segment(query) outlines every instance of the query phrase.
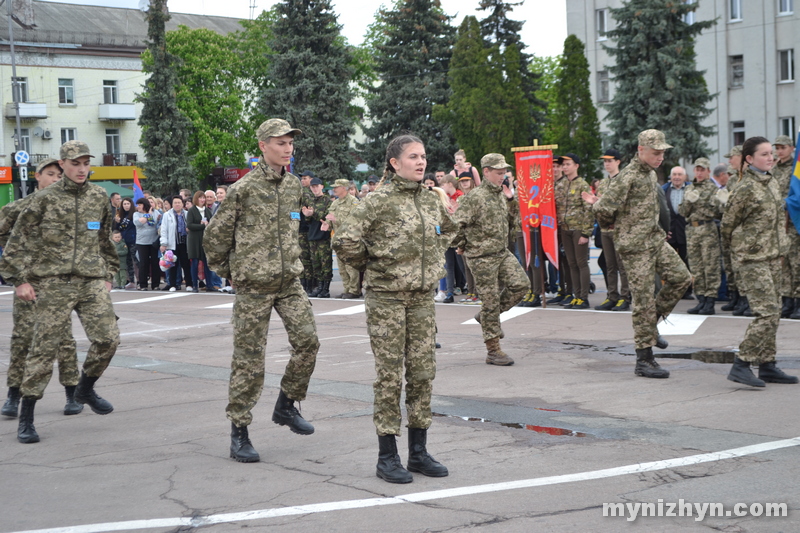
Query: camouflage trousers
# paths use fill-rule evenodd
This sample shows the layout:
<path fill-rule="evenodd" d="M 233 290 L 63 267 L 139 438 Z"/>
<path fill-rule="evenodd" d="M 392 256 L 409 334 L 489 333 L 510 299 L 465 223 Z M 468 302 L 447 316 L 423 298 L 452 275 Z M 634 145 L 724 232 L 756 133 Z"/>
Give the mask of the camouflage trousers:
<path fill-rule="evenodd" d="M 304 270 L 304 274 L 300 277 L 312 279 L 312 268 L 311 255 L 308 238 L 308 233 L 299 233 L 299 239 L 298 239 L 301 251 L 300 257 Z"/>
<path fill-rule="evenodd" d="M 800 298 L 800 235 L 795 231 L 792 225 L 790 231 L 787 235 L 789 243 L 788 249 L 784 257 L 782 265 L 782 273 L 780 285 L 780 295 L 795 298 Z"/>
<path fill-rule="evenodd" d="M 606 263 L 607 281 L 607 294 L 610 301 L 616 302 L 622 299 L 629 302 L 631 298 L 629 285 L 626 271 L 621 259 L 615 248 L 613 235 L 608 231 L 601 232 L 601 243 Z"/>
<path fill-rule="evenodd" d="M 103 280 L 64 276 L 44 279 L 33 285 L 37 296 L 35 308 L 36 318 L 30 352 L 27 358 L 21 392 L 23 397 L 41 399 L 45 389 L 52 376 L 53 364 L 59 353 L 66 331 L 71 331 L 71 312 L 75 310 L 90 342 L 90 346 L 83 367 L 84 372 L 91 377 L 100 377 L 108 366 L 120 342 L 119 331 L 110 295 Z"/>
<path fill-rule="evenodd" d="M 332 269 L 332 257 L 331 240 L 329 239 L 315 240 L 308 241 L 310 250 L 312 267 L 310 276 L 307 270 L 306 275 L 307 279 L 312 279 L 318 281 L 331 281 L 333 276 Z"/>
<path fill-rule="evenodd" d="M 341 262 L 338 264 L 339 270 L 339 274 L 342 280 L 344 292 L 356 295 L 360 295 L 361 291 L 359 286 L 360 276 L 360 272 L 356 269 Z"/>
<path fill-rule="evenodd" d="M 529 289 L 530 284 L 527 275 L 514 255 L 506 249 L 498 254 L 489 256 L 469 258 L 477 290 L 482 302 L 480 314 L 484 342 L 501 336 L 500 319 L 500 314 L 510 309 L 520 302 Z"/>
<path fill-rule="evenodd" d="M 301 401 L 305 399 L 310 379 L 314 369 L 319 345 L 315 323 L 310 302 L 299 281 L 295 278 L 289 286 L 275 294 L 236 294 L 232 319 L 234 345 L 229 386 L 229 402 L 226 409 L 227 418 L 240 427 L 249 425 L 252 421 L 252 410 L 258 402 L 263 388 L 265 373 L 265 351 L 271 314 L 273 307 L 281 318 L 288 335 L 291 356 L 281 381 L 281 389 L 290 399 Z"/>
<path fill-rule="evenodd" d="M 7 387 L 20 387 L 23 380 L 26 361 L 33 338 L 35 322 L 36 303 L 19 299 L 14 294 L 13 303 L 13 327 L 11 336 L 10 357 L 7 378 Z M 78 364 L 75 341 L 70 328 L 62 332 L 57 354 L 59 377 L 59 382 L 64 386 L 72 386 L 77 385 L 79 378 Z"/>
<path fill-rule="evenodd" d="M 432 383 L 436 373 L 435 346 L 435 309 L 432 292 L 428 291 L 398 292 L 381 292 L 368 289 L 365 300 L 367 324 L 372 350 L 375 358 L 376 378 L 373 385 L 374 393 L 374 412 L 373 419 L 378 436 L 400 435 L 402 418 L 400 404 L 403 376 L 405 365 L 406 399 L 408 427 L 426 429 L 432 424 L 431 401 Z"/>
<path fill-rule="evenodd" d="M 695 227 L 688 224 L 686 229 L 687 237 L 687 254 L 691 273 L 694 277 L 694 291 L 696 295 L 716 298 L 718 293 L 721 281 L 720 256 L 720 241 L 719 232 L 715 223 L 710 222 L 703 225 Z"/>
<path fill-rule="evenodd" d="M 769 261 L 737 263 L 737 271 L 739 275 L 739 284 L 748 297 L 748 302 L 755 318 L 747 327 L 744 338 L 739 347 L 739 358 L 745 361 L 758 364 L 775 360 L 776 350 L 776 337 L 780 319 L 781 306 L 779 293 L 781 274 L 781 258 Z"/>
<path fill-rule="evenodd" d="M 675 250 L 664 241 L 660 243 L 656 249 L 639 252 L 628 252 L 620 254 L 625 264 L 632 296 L 632 321 L 634 333 L 635 349 L 644 349 L 655 345 L 658 334 L 657 323 L 659 316 L 666 316 L 670 314 L 691 283 L 691 275 Z M 661 290 L 655 296 L 654 291 L 656 275 L 659 275 L 663 283 Z"/>
<path fill-rule="evenodd" d="M 727 288 L 729 295 L 731 291 L 735 291 L 743 293 L 737 283 L 737 276 L 735 271 L 730 248 L 721 243 L 721 250 L 723 267 L 726 277 Z"/>

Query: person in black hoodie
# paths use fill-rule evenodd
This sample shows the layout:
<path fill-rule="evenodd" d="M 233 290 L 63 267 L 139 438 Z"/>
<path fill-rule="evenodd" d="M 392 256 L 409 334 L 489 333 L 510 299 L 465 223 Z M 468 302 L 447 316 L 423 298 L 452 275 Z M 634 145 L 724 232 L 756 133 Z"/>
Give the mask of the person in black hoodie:
<path fill-rule="evenodd" d="M 312 266 L 311 276 L 307 276 L 307 282 L 311 288 L 316 285 L 308 295 L 312 297 L 330 298 L 330 285 L 332 278 L 332 255 L 330 239 L 330 231 L 323 231 L 322 226 L 332 202 L 331 198 L 323 192 L 323 184 L 320 178 L 312 178 L 310 188 L 314 197 L 308 206 L 302 207 L 302 212 L 308 221 L 308 239 Z"/>

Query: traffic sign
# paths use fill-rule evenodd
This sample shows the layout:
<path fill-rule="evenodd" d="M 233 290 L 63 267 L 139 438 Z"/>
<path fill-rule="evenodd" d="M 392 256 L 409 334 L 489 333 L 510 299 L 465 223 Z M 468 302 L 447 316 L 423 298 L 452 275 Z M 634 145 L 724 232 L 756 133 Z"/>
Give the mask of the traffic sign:
<path fill-rule="evenodd" d="M 20 176 L 20 180 L 23 181 L 27 181 L 28 179 L 28 170 L 27 166 L 22 166 L 19 168 Z"/>
<path fill-rule="evenodd" d="M 30 160 L 29 154 L 25 150 L 21 150 L 15 153 L 15 160 L 17 164 L 21 166 L 23 165 L 27 165 Z"/>

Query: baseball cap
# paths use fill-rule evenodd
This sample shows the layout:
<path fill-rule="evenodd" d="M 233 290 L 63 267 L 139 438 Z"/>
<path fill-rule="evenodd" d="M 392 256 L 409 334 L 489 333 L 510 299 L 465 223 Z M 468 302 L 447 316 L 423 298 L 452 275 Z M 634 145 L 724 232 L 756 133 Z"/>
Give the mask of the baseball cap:
<path fill-rule="evenodd" d="M 657 150 L 664 150 L 674 147 L 666 142 L 664 133 L 655 129 L 649 129 L 641 132 L 638 136 L 638 143 L 640 146 L 647 147 Z"/>
<path fill-rule="evenodd" d="M 333 187 L 349 187 L 350 183 L 348 180 L 344 179 L 336 179 L 334 183 Z"/>
<path fill-rule="evenodd" d="M 580 165 L 580 159 L 576 154 L 572 153 L 567 153 L 560 157 L 565 160 L 570 160 L 574 161 L 575 164 Z"/>
<path fill-rule="evenodd" d="M 76 159 L 85 156 L 94 157 L 90 152 L 88 145 L 84 142 L 75 140 L 71 140 L 63 144 L 60 149 L 60 159 L 65 160 Z"/>
<path fill-rule="evenodd" d="M 376 183 L 378 182 L 378 178 L 374 175 L 370 175 L 368 178 L 367 183 Z"/>
<path fill-rule="evenodd" d="M 313 177 L 310 183 L 310 185 L 323 185 L 323 183 L 321 179 L 319 178 Z"/>
<path fill-rule="evenodd" d="M 601 157 L 601 159 L 612 159 L 621 160 L 621 155 L 619 151 L 615 149 L 607 149 Z"/>
<path fill-rule="evenodd" d="M 772 145 L 794 146 L 794 143 L 790 137 L 786 135 L 781 135 L 776 138 L 776 139 Z"/>
<path fill-rule="evenodd" d="M 558 164 L 562 164 L 563 162 L 563 157 L 561 156 L 554 156 L 553 158 L 553 162 Z"/>
<path fill-rule="evenodd" d="M 315 178 L 316 177 L 313 171 L 308 170 L 301 172 L 299 175 L 300 177 L 309 176 L 313 178 Z"/>
<path fill-rule="evenodd" d="M 742 145 L 736 145 L 726 154 L 722 157 L 729 158 L 739 155 L 742 155 Z"/>
<path fill-rule="evenodd" d="M 701 167 L 703 168 L 710 169 L 710 163 L 709 159 L 704 157 L 700 157 L 695 160 L 693 166 L 696 167 Z"/>
<path fill-rule="evenodd" d="M 53 165 L 59 166 L 59 171 L 60 169 L 59 161 L 53 158 L 46 158 L 38 163 L 35 170 L 36 173 L 40 173 L 47 167 Z"/>
<path fill-rule="evenodd" d="M 490 153 L 482 157 L 480 163 L 482 168 L 504 169 L 511 168 L 511 166 L 507 164 L 503 155 L 498 153 Z"/>
<path fill-rule="evenodd" d="M 291 134 L 298 134 L 302 133 L 301 130 L 292 127 L 285 119 L 273 118 L 265 121 L 260 125 L 257 131 L 257 139 L 260 141 L 266 141 L 271 137 L 276 137 Z"/>

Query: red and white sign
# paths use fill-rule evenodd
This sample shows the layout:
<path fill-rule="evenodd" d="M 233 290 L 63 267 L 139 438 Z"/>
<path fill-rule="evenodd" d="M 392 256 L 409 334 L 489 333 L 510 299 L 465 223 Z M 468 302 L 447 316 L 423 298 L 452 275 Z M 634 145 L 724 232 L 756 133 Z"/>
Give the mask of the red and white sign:
<path fill-rule="evenodd" d="M 248 169 L 225 168 L 223 178 L 223 183 L 233 183 L 237 181 L 251 171 Z"/>

